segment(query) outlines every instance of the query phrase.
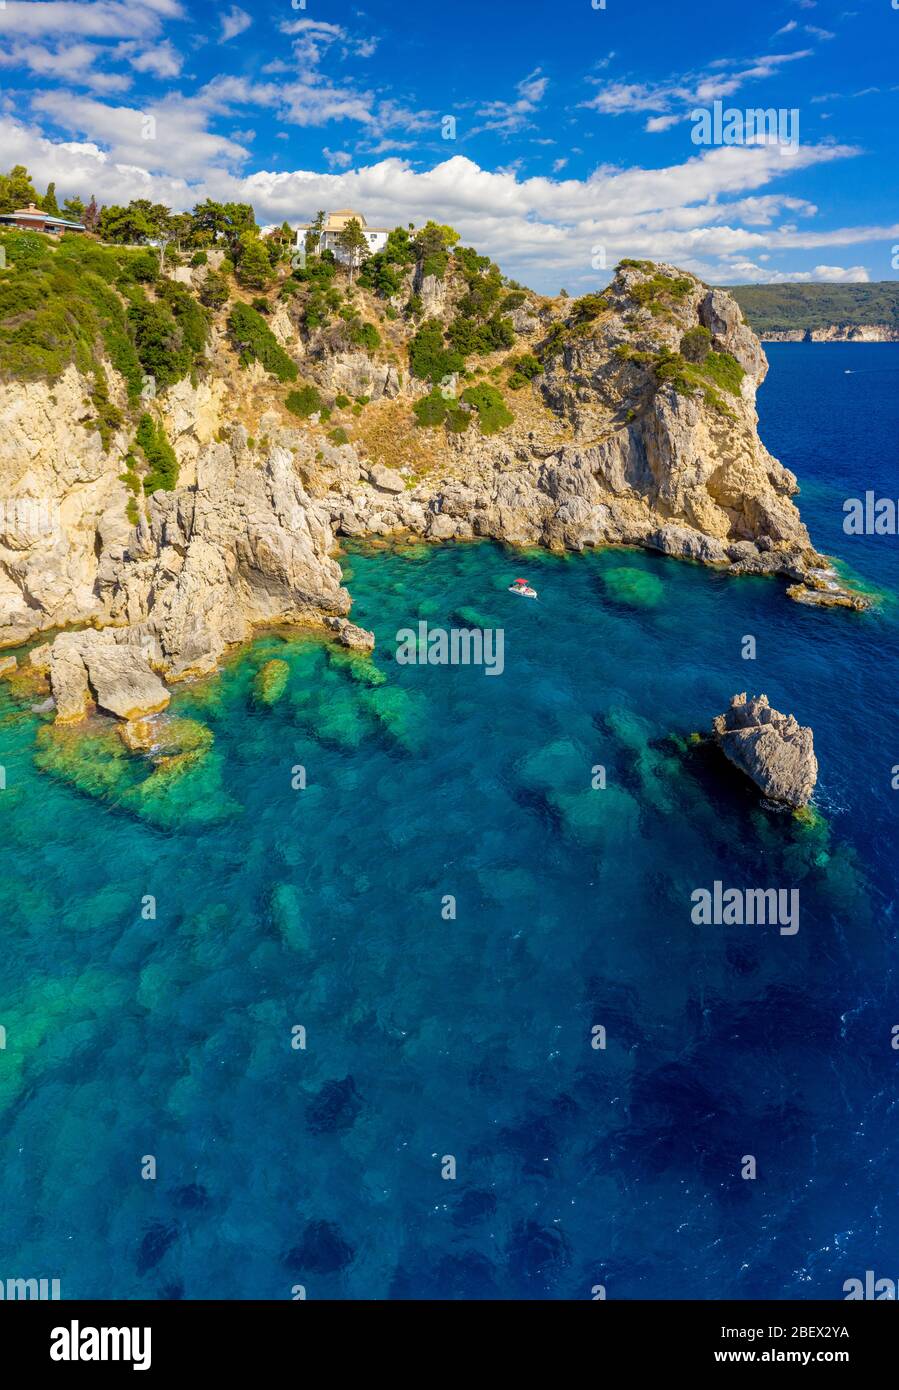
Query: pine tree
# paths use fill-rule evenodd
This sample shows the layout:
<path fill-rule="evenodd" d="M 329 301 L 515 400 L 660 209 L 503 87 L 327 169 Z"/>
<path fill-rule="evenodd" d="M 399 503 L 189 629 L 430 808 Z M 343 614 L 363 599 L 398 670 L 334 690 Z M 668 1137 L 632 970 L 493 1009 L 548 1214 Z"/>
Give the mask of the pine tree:
<path fill-rule="evenodd" d="M 85 206 L 81 198 L 76 196 L 66 200 L 63 205 L 62 210 L 62 215 L 68 220 L 79 223 L 83 222 L 85 211 Z"/>
<path fill-rule="evenodd" d="M 60 210 L 57 202 L 54 182 L 50 182 L 48 186 L 42 202 L 43 209 L 49 216 L 60 217 Z"/>
<path fill-rule="evenodd" d="M 358 219 L 352 218 L 338 234 L 337 239 L 338 245 L 347 258 L 350 282 L 352 283 L 355 269 L 362 261 L 368 253 L 368 243 Z"/>

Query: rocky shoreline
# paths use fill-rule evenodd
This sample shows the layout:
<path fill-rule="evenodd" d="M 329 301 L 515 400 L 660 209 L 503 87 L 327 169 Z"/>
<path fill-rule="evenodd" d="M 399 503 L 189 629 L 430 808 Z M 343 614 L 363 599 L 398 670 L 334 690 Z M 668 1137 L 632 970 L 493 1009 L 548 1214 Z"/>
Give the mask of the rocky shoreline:
<path fill-rule="evenodd" d="M 115 456 L 78 423 L 88 385 L 73 366 L 57 381 L 0 384 L 0 483 L 7 495 L 52 499 L 62 523 L 44 535 L 0 534 L 0 646 L 15 647 L 47 630 L 87 624 L 98 631 L 59 634 L 34 660 L 48 676 L 60 721 L 78 720 L 94 703 L 127 722 L 163 707 L 169 684 L 214 671 L 228 648 L 248 640 L 256 626 L 275 622 L 322 626 L 346 644 L 365 647 L 370 637 L 344 620 L 352 604 L 333 553 L 341 537 L 406 537 L 433 542 L 490 538 L 514 545 L 576 551 L 600 546 L 637 546 L 744 575 L 779 575 L 789 581 L 788 596 L 806 604 L 865 608 L 867 597 L 845 587 L 825 557 L 816 552 L 794 502 L 798 481 L 765 448 L 758 436 L 754 396 L 768 369 L 763 350 L 731 297 L 667 266 L 651 267 L 655 282 L 681 287 L 662 312 L 643 304 L 648 271 L 642 265 L 620 269 L 594 322 L 583 326 L 571 304 L 530 302 L 515 312 L 518 350 L 558 337 L 560 350 L 546 355 L 533 391 L 516 399 L 514 423 L 492 436 L 418 430 L 410 409 L 430 388 L 392 368 L 378 371 L 366 354 L 305 339 L 283 307 L 272 318 L 273 329 L 308 376 L 352 394 L 371 393 L 371 413 L 380 430 L 344 443 L 330 440 L 317 415 L 300 425 L 284 410 L 259 362 L 241 370 L 221 332 L 212 339 L 206 380 L 180 382 L 164 395 L 159 408 L 181 466 L 177 488 L 153 493 L 136 526 L 126 519 L 127 494 Z M 685 390 L 659 370 L 697 330 L 738 381 L 726 397 L 711 387 Z M 452 286 L 422 283 L 419 288 L 432 314 L 452 314 Z M 122 399 L 122 385 L 109 369 L 109 390 Z"/>
<path fill-rule="evenodd" d="M 761 342 L 870 343 L 899 342 L 899 330 L 883 325 L 830 325 L 813 329 L 769 330 L 760 334 Z"/>

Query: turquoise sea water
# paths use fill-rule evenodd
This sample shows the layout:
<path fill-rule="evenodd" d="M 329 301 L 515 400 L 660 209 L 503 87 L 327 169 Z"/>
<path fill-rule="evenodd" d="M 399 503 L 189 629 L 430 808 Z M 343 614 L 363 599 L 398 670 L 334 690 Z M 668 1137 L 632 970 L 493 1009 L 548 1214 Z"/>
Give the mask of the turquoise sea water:
<path fill-rule="evenodd" d="M 816 541 L 888 594 L 880 614 L 815 613 L 787 601 L 781 581 L 738 579 L 636 552 L 524 557 L 491 545 L 393 551 L 358 548 L 344 558 L 355 620 L 377 632 L 373 668 L 297 634 L 266 634 L 214 680 L 180 691 L 173 709 L 212 731 L 212 748 L 166 770 L 120 755 L 116 739 L 59 742 L 0 685 L 3 852 L 0 973 L 0 1277 L 60 1277 L 64 1297 L 288 1298 L 299 1283 L 311 1298 L 587 1298 L 602 1283 L 609 1298 L 841 1297 L 846 1278 L 897 1274 L 896 1087 L 895 797 L 890 770 L 899 759 L 891 708 L 899 674 L 897 538 L 845 538 L 841 528 L 844 496 L 896 492 L 898 346 L 775 346 L 761 398 L 762 437 L 803 482 L 802 510 Z M 810 827 L 770 810 L 715 754 L 686 741 L 741 689 L 760 690 L 816 730 L 821 821 Z M 391 659 L 398 627 L 472 622 L 505 629 L 503 676 L 468 667 L 399 666 Z M 694 927 L 689 894 L 714 883 L 800 888 L 800 931 L 792 938 L 762 927 Z M 271 657 L 290 664 L 286 691 L 268 708 L 254 694 L 254 674 Z M 506 593 L 519 574 L 541 591 L 536 605 Z M 757 637 L 757 661 L 741 659 L 743 635 Z M 756 1181 L 739 1176 L 746 1154 L 757 1158 Z M 606 767 L 606 790 L 589 785 L 597 764 Z M 606 1028 L 605 1050 L 590 1046 L 593 1026 Z M 156 1158 L 156 1180 L 140 1177 L 146 1155 Z"/>

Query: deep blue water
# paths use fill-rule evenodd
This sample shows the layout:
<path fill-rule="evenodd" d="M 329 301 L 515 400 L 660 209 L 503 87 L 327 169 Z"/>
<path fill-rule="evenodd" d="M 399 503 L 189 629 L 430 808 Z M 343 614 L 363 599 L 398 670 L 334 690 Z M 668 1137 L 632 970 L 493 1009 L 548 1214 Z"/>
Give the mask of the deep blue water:
<path fill-rule="evenodd" d="M 732 578 L 658 557 L 622 552 L 572 557 L 516 556 L 492 545 L 356 551 L 345 558 L 356 620 L 376 630 L 378 674 L 339 660 L 316 640 L 268 634 L 213 680 L 180 692 L 174 708 L 212 730 L 212 752 L 160 790 L 146 760 L 117 757 L 115 738 L 57 748 L 54 772 L 34 765 L 40 718 L 20 711 L 0 684 L 0 762 L 5 768 L 0 976 L 0 1277 L 60 1277 L 64 1297 L 288 1298 L 297 1283 L 313 1298 L 586 1298 L 602 1283 L 609 1298 L 841 1297 L 846 1278 L 899 1275 L 896 1004 L 895 692 L 899 679 L 899 540 L 843 536 L 842 500 L 870 489 L 897 496 L 899 346 L 772 346 L 772 371 L 760 397 L 762 438 L 803 483 L 800 504 L 815 541 L 888 595 L 878 615 L 811 612 L 787 601 L 780 581 Z M 821 769 L 815 826 L 770 811 L 716 754 L 687 743 L 741 689 L 760 691 L 813 727 Z M 476 668 L 396 665 L 394 632 L 421 619 L 447 627 L 461 608 L 505 629 L 505 673 L 492 679 Z M 690 893 L 713 884 L 800 889 L 800 931 L 692 925 Z M 270 709 L 252 698 L 253 673 L 273 655 L 290 663 L 289 687 Z M 505 592 L 519 573 L 541 590 L 537 605 Z M 757 637 L 757 661 L 741 659 L 743 635 Z M 595 764 L 607 768 L 606 790 L 589 786 Z M 740 1178 L 744 1155 L 756 1157 L 757 1179 Z M 590 1047 L 594 1025 L 607 1029 L 606 1049 Z M 156 1180 L 140 1177 L 145 1155 L 156 1158 Z M 306 767 L 306 790 L 291 787 L 294 766 Z M 156 920 L 141 918 L 145 896 L 156 897 Z M 294 1026 L 306 1028 L 306 1049 L 290 1046 Z M 440 1176 L 446 1155 L 456 1158 L 456 1179 Z"/>

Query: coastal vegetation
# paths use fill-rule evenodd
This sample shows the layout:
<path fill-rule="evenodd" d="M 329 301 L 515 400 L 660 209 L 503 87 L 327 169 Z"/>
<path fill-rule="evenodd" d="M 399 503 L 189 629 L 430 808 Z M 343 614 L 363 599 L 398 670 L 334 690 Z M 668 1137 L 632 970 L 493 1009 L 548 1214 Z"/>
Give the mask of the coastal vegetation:
<path fill-rule="evenodd" d="M 899 280 L 869 283 L 845 284 L 794 284 L 733 286 L 729 290 L 743 311 L 745 318 L 754 331 L 763 336 L 770 332 L 811 331 L 837 326 L 883 325 L 899 333 Z"/>
<path fill-rule="evenodd" d="M 177 458 L 166 434 L 163 424 L 145 412 L 140 417 L 134 442 L 143 456 L 146 468 L 143 478 L 143 490 L 148 496 L 158 490 L 170 491 L 176 487 L 178 478 L 178 465 Z"/>
<path fill-rule="evenodd" d="M 264 368 L 282 382 L 295 381 L 298 375 L 298 367 L 284 350 L 259 312 L 245 303 L 237 303 L 228 317 L 228 325 L 241 365 L 246 366 L 252 361 L 258 360 Z"/>

